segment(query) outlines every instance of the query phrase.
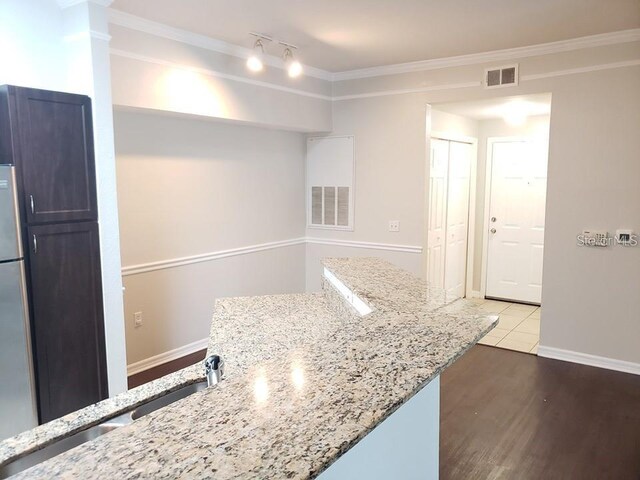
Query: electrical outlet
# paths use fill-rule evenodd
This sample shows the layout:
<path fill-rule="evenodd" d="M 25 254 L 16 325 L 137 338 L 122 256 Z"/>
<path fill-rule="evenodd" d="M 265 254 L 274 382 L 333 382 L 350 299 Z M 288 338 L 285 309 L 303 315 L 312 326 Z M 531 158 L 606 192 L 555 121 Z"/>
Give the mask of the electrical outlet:
<path fill-rule="evenodd" d="M 616 232 L 616 242 L 618 245 L 629 246 L 638 246 L 638 240 L 637 235 L 635 235 L 633 231 L 628 229 L 617 229 Z"/>
<path fill-rule="evenodd" d="M 391 232 L 399 232 L 400 226 L 400 222 L 397 220 L 391 220 L 393 221 L 389 221 L 389 226 L 388 230 Z"/>
<path fill-rule="evenodd" d="M 142 312 L 135 312 L 134 315 L 134 324 L 136 328 L 141 327 L 143 324 L 143 316 Z"/>

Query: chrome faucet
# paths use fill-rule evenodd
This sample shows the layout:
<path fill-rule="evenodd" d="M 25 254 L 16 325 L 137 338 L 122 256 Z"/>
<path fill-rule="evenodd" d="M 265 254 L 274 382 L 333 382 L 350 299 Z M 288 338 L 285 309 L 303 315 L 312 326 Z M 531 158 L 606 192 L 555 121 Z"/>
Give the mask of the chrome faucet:
<path fill-rule="evenodd" d="M 211 355 L 205 359 L 204 364 L 205 368 L 205 372 L 207 379 L 207 383 L 208 387 L 218 384 L 222 379 L 224 372 L 224 362 L 222 358 L 218 355 Z"/>

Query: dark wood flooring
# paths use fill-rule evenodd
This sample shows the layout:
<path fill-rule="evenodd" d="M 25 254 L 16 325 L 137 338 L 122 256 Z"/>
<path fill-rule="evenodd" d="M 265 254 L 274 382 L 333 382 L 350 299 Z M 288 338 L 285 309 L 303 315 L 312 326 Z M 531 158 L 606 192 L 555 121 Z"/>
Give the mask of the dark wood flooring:
<path fill-rule="evenodd" d="M 206 349 L 204 349 L 194 353 L 180 358 L 128 377 L 128 388 L 130 389 L 149 382 L 153 380 L 174 372 L 203 360 L 204 360 L 206 353 Z"/>
<path fill-rule="evenodd" d="M 441 381 L 441 479 L 590 480 L 636 480 L 640 479 L 640 376 L 627 374 L 478 345 L 471 350 L 442 374 Z"/>
<path fill-rule="evenodd" d="M 477 345 L 445 371 L 441 378 L 440 480 L 640 480 L 640 376 L 542 358 L 533 355 Z M 203 359 L 207 352 L 201 351 L 128 378 L 130 388 L 178 370 Z"/>

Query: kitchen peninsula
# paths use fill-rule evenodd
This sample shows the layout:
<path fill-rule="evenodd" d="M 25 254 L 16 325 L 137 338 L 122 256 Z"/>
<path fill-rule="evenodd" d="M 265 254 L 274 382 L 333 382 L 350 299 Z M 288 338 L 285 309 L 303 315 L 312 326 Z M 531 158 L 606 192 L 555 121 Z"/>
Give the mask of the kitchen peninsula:
<path fill-rule="evenodd" d="M 439 374 L 496 325 L 497 318 L 478 310 L 472 302 L 451 297 L 387 262 L 373 258 L 337 258 L 324 260 L 323 293 L 316 293 L 221 299 L 216 302 L 208 354 L 222 355 L 226 366 L 225 380 L 214 387 L 200 391 L 100 437 L 17 474 L 17 478 L 287 478 L 339 478 L 347 472 L 360 472 L 363 478 L 372 478 L 368 469 L 377 468 L 375 452 L 386 448 L 385 442 L 413 442 L 406 458 L 377 455 L 390 468 L 412 468 L 424 478 L 437 478 Z M 0 466 L 53 440 L 45 425 L 0 443 Z M 136 395 L 136 389 L 106 401 L 118 406 L 111 414 L 120 414 L 128 396 Z M 184 381 L 195 382 L 192 366 Z M 107 414 L 99 403 L 92 408 Z M 395 470 L 402 477 L 409 470 Z M 416 465 L 405 465 L 415 457 Z M 386 432 L 396 436 L 385 440 Z M 404 435 L 403 428 L 413 429 Z"/>

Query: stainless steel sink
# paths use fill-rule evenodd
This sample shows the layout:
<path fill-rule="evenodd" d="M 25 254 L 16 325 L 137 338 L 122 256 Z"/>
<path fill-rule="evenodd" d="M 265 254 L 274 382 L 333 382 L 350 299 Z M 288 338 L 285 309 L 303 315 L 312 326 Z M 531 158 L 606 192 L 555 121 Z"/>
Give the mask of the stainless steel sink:
<path fill-rule="evenodd" d="M 95 439 L 109 432 L 132 422 L 130 414 L 126 413 L 98 425 L 94 426 L 65 438 L 61 439 L 42 449 L 36 451 L 5 465 L 0 468 L 0 479 L 4 479 L 56 456 L 84 443 Z"/>
<path fill-rule="evenodd" d="M 199 382 L 183 387 L 178 390 L 148 402 L 131 411 L 131 419 L 136 420 L 163 407 L 167 406 L 192 394 L 203 390 L 207 388 L 207 382 Z"/>
<path fill-rule="evenodd" d="M 137 419 L 171 404 L 192 394 L 207 388 L 207 381 L 189 385 L 141 405 L 119 416 L 65 438 L 59 440 L 44 448 L 27 455 L 0 467 L 0 479 L 4 479 L 54 457 L 73 448 L 90 441 L 94 440 L 102 435 L 121 427 L 130 424 Z"/>

